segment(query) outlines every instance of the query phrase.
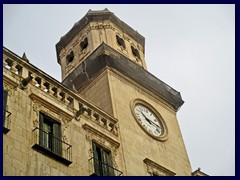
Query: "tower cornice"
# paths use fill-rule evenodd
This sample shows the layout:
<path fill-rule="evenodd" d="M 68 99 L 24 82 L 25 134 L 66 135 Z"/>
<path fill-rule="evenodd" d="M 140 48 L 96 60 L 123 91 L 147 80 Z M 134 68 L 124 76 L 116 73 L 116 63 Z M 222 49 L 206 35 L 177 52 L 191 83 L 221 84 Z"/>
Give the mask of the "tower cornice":
<path fill-rule="evenodd" d="M 60 60 L 59 54 L 62 49 L 67 46 L 67 45 L 79 32 L 85 28 L 88 23 L 93 22 L 102 22 L 108 20 L 109 20 L 114 24 L 120 28 L 124 32 L 134 39 L 137 42 L 143 46 L 141 47 L 145 47 L 145 38 L 132 28 L 122 21 L 120 19 L 107 9 L 102 10 L 96 11 L 89 10 L 85 16 L 77 22 L 74 25 L 69 32 L 60 38 L 60 40 L 56 45 L 57 57 L 58 63 Z"/>
<path fill-rule="evenodd" d="M 180 93 L 144 69 L 127 58 L 117 51 L 103 42 L 100 46 L 77 67 L 76 67 L 75 71 L 71 73 L 64 79 L 62 83 L 68 87 L 74 87 L 75 90 L 80 91 L 87 85 L 96 77 L 98 76 L 105 67 L 109 67 L 114 69 L 131 79 L 163 99 L 167 102 L 177 111 L 181 107 L 184 102 L 181 97 Z"/>

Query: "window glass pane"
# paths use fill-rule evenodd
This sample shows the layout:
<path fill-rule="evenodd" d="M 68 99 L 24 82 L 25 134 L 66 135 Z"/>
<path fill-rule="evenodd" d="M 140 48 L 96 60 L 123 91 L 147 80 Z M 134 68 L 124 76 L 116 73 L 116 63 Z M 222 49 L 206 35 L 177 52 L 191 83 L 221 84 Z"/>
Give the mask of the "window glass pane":
<path fill-rule="evenodd" d="M 53 126 L 53 133 L 52 131 L 53 137 L 53 152 L 54 152 L 59 155 L 61 155 L 62 150 L 61 145 L 61 133 L 60 124 L 54 123 Z"/>

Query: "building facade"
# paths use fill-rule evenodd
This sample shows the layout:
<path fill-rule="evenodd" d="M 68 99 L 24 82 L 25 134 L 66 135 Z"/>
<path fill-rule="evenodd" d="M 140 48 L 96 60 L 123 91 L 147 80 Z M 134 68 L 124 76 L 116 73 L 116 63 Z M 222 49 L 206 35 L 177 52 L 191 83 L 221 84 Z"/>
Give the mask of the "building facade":
<path fill-rule="evenodd" d="M 56 43 L 57 60 L 61 67 L 62 77 L 62 83 L 56 80 L 30 63 L 25 54 L 21 57 L 3 47 L 3 89 L 3 120 L 3 175 L 60 176 L 160 176 L 192 176 L 192 170 L 176 115 L 178 110 L 184 102 L 178 92 L 147 71 L 144 53 L 145 45 L 145 38 L 107 10 L 98 11 L 88 11 L 86 15 L 74 25 L 72 29 Z"/>

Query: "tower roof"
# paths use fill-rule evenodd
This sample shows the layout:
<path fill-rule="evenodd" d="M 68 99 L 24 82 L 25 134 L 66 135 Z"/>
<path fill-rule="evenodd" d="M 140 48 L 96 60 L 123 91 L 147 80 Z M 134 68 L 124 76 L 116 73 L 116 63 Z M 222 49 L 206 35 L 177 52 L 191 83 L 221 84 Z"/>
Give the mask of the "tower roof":
<path fill-rule="evenodd" d="M 109 20 L 120 28 L 127 34 L 139 43 L 144 47 L 145 47 L 145 38 L 132 28 L 122 21 L 116 16 L 106 8 L 104 10 L 100 10 L 94 11 L 90 9 L 84 17 L 74 24 L 74 25 L 68 33 L 60 38 L 60 40 L 56 45 L 57 55 L 58 63 L 60 59 L 59 56 L 59 54 L 62 48 L 66 47 L 67 44 L 89 23 L 92 22 L 101 22 L 105 20 Z"/>

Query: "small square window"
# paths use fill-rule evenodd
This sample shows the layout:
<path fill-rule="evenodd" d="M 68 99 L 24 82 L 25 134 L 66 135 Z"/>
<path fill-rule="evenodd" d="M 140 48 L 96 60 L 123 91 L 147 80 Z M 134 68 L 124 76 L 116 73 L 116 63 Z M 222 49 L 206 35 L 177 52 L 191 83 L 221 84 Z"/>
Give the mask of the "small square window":
<path fill-rule="evenodd" d="M 131 45 L 132 54 L 139 59 L 140 59 L 140 55 L 137 49 L 132 46 Z"/>
<path fill-rule="evenodd" d="M 67 64 L 71 63 L 74 59 L 74 54 L 72 50 L 67 56 L 66 58 L 67 62 Z"/>
<path fill-rule="evenodd" d="M 87 48 L 88 46 L 88 41 L 87 36 L 80 44 L 80 52 L 81 52 Z"/>
<path fill-rule="evenodd" d="M 125 49 L 126 48 L 125 43 L 123 39 L 117 35 L 116 34 L 116 39 L 119 46 L 123 47 Z"/>

